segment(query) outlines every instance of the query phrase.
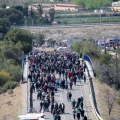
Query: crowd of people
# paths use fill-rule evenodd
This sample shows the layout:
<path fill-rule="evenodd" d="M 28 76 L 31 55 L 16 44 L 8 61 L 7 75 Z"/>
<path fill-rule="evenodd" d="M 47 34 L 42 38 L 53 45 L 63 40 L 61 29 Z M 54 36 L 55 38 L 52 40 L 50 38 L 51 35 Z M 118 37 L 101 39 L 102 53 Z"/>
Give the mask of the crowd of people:
<path fill-rule="evenodd" d="M 43 52 L 30 53 L 28 57 L 29 63 L 29 72 L 30 70 L 28 77 L 30 81 L 30 93 L 32 93 L 36 92 L 37 94 L 37 100 L 40 101 L 40 112 L 44 112 L 44 111 L 48 112 L 49 110 L 53 116 L 53 120 L 61 120 L 61 114 L 64 114 L 65 112 L 65 105 L 63 102 L 59 103 L 55 100 L 55 96 L 56 92 L 60 89 L 67 90 L 67 100 L 72 103 L 71 104 L 73 114 L 73 118 L 79 120 L 80 120 L 80 116 L 83 120 L 87 120 L 87 116 L 85 115 L 84 106 L 84 100 L 82 96 L 80 97 L 75 101 L 75 99 L 71 100 L 72 96 L 72 94 L 70 91 L 74 88 L 71 86 L 76 85 L 76 81 L 82 82 L 80 81 L 83 80 L 86 82 L 86 76 L 84 73 L 86 69 L 86 65 L 85 61 L 79 59 L 83 56 L 77 54 L 73 52 L 69 53 L 65 52 L 56 52 L 58 51 L 49 52 L 41 51 Z M 56 76 L 57 74 L 58 78 Z"/>

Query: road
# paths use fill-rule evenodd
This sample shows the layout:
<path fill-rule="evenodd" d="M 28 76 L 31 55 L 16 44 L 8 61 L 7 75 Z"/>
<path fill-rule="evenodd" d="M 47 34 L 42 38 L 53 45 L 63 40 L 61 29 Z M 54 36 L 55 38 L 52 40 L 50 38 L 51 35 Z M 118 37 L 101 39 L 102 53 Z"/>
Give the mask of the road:
<path fill-rule="evenodd" d="M 45 25 L 41 26 L 43 25 L 39 26 L 12 26 L 12 28 L 18 28 L 30 30 L 31 29 L 50 29 L 63 28 L 78 28 L 82 26 L 88 27 L 93 26 L 114 26 L 115 25 L 120 26 L 120 24 L 118 23 L 108 23 L 110 24 L 104 23 L 86 23 L 82 24 L 75 24 L 61 25 Z"/>
<path fill-rule="evenodd" d="M 90 99 L 90 95 L 89 82 L 88 78 L 87 73 L 85 73 L 87 77 L 87 80 L 85 84 L 83 81 L 84 80 L 81 80 L 81 84 L 78 80 L 76 85 L 73 85 L 73 90 L 70 90 L 72 94 L 72 99 L 78 100 L 77 99 L 78 97 L 83 96 L 84 98 L 84 106 L 85 114 L 87 115 L 88 119 L 89 120 L 96 120 L 96 117 L 93 110 Z M 61 115 L 61 117 L 62 119 L 60 120 L 73 120 L 72 111 L 72 109 L 71 102 L 69 102 L 67 101 L 66 92 L 68 91 L 64 90 L 61 90 L 63 89 L 59 88 L 57 93 L 55 93 L 55 101 L 58 103 L 64 102 L 65 106 L 65 114 Z M 35 93 L 37 92 L 33 93 L 33 108 L 39 112 L 39 101 L 37 99 L 37 93 Z M 50 112 L 45 112 L 45 119 L 49 120 L 53 120 L 53 117 Z M 56 78 L 58 78 L 58 74 L 56 74 Z"/>

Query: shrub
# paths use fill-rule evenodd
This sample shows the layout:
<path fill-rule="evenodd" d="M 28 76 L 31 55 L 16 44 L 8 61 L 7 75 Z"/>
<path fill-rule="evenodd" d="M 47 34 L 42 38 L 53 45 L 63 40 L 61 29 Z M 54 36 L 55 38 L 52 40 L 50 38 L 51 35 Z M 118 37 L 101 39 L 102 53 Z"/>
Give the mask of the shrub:
<path fill-rule="evenodd" d="M 5 84 L 5 83 L 11 79 L 11 77 L 8 72 L 4 71 L 0 71 L 0 84 L 1 86 Z"/>
<path fill-rule="evenodd" d="M 119 104 L 120 106 L 120 98 L 118 99 L 117 100 L 117 104 Z"/>
<path fill-rule="evenodd" d="M 19 83 L 14 81 L 10 81 L 8 82 L 3 86 L 8 90 L 9 89 L 14 89 L 18 84 Z"/>
<path fill-rule="evenodd" d="M 10 66 L 9 64 L 9 69 L 5 68 L 8 69 L 6 71 L 12 76 L 12 80 L 18 82 L 20 81 L 21 77 L 21 67 L 20 66 L 16 66 L 11 64 Z"/>
<path fill-rule="evenodd" d="M 118 89 L 117 84 L 114 84 L 113 83 L 112 88 L 117 89 Z"/>
<path fill-rule="evenodd" d="M 4 86 L 2 87 L 0 87 L 0 94 L 7 92 L 7 88 Z"/>
<path fill-rule="evenodd" d="M 8 92 L 8 94 L 13 94 L 13 92 L 14 94 L 13 89 L 9 89 Z"/>

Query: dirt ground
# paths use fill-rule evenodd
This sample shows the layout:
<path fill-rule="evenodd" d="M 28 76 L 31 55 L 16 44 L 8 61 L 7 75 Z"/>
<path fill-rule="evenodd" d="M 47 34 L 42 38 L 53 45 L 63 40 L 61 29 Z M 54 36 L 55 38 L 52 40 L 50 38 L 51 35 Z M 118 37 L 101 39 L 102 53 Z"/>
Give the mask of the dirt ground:
<path fill-rule="evenodd" d="M 7 93 L 3 94 L 0 95 L 0 120 L 18 120 L 17 116 L 21 113 L 21 87 L 20 86 L 14 89 L 14 93 L 11 95 Z"/>
<path fill-rule="evenodd" d="M 120 92 L 115 90 L 116 89 L 112 88 L 109 86 L 103 83 L 102 83 L 95 78 L 94 77 L 93 82 L 95 91 L 96 97 L 97 102 L 98 110 L 100 113 L 101 117 L 105 120 L 120 120 L 120 105 L 117 104 L 117 100 L 120 96 Z M 109 97 L 107 97 L 108 95 L 111 100 L 111 102 L 114 98 L 114 102 L 112 110 L 110 116 L 108 113 L 108 102 L 107 98 Z M 109 93 L 109 95 L 106 94 Z"/>
<path fill-rule="evenodd" d="M 32 29 L 28 29 L 33 33 L 41 33 L 45 35 L 45 39 L 48 40 L 46 39 L 52 38 L 57 41 L 65 40 L 69 38 L 77 38 L 90 39 L 88 38 L 97 39 L 103 39 L 103 37 L 119 36 L 120 36 L 119 34 L 120 32 L 120 25 L 106 26 L 100 26 L 97 25 L 93 26 L 81 26 L 77 28 L 60 28 L 62 27 L 53 28 L 55 27 L 51 28 L 42 28 Z"/>

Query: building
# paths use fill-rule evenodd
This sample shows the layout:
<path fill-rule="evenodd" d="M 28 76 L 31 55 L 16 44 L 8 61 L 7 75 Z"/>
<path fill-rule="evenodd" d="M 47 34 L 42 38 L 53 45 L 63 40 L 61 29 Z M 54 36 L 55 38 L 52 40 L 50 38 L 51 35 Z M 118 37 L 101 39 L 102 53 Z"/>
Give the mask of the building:
<path fill-rule="evenodd" d="M 42 4 L 43 10 L 50 10 L 48 9 L 54 8 L 54 4 Z M 38 5 L 40 4 L 34 4 L 31 6 L 29 6 L 29 9 L 32 7 L 33 10 L 37 10 L 38 9 Z"/>
<path fill-rule="evenodd" d="M 64 11 L 66 10 L 69 11 L 67 10 L 72 11 L 84 10 L 85 8 L 81 5 L 67 4 L 42 4 L 43 10 L 50 10 L 48 9 L 55 8 L 53 9 L 62 11 L 63 10 Z M 31 8 L 32 7 L 33 10 L 37 10 L 38 8 L 38 4 L 33 4 L 32 6 L 29 6 L 29 11 Z"/>
<path fill-rule="evenodd" d="M 65 11 L 66 10 L 73 11 L 84 10 L 85 8 L 81 5 L 67 4 L 55 4 L 54 7 L 55 10 L 61 10 Z"/>
<path fill-rule="evenodd" d="M 120 1 L 116 2 L 113 2 L 112 5 L 111 10 L 116 12 L 120 11 Z"/>

